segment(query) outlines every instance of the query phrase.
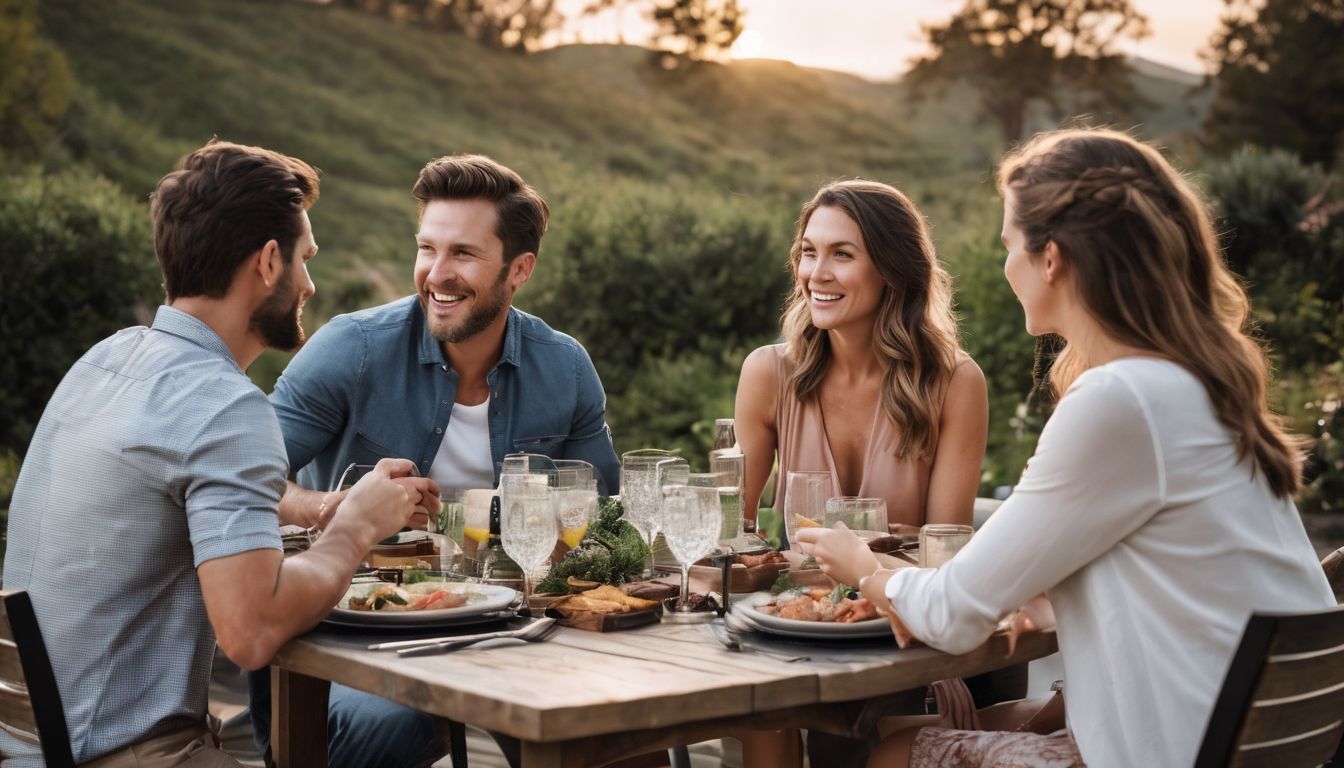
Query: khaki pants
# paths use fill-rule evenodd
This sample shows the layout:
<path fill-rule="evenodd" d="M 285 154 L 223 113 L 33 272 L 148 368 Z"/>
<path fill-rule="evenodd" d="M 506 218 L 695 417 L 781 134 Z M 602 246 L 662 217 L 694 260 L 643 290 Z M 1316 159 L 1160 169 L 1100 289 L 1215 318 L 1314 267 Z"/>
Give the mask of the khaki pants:
<path fill-rule="evenodd" d="M 218 748 L 214 736 L 203 724 L 178 730 L 131 745 L 84 764 L 84 768 L 174 768 L 180 766 L 188 768 L 241 768 L 241 764 Z"/>

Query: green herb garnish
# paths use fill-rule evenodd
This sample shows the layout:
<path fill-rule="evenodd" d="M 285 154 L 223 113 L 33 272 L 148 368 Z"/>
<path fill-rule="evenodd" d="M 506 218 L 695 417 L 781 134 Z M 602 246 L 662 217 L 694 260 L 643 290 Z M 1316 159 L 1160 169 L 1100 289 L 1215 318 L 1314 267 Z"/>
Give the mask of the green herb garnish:
<path fill-rule="evenodd" d="M 857 590 L 850 586 L 842 583 L 837 585 L 830 595 L 831 602 L 838 604 L 843 600 L 853 596 L 857 596 Z"/>
<path fill-rule="evenodd" d="M 788 572 L 782 572 L 779 576 L 774 584 L 771 588 L 771 594 L 777 595 L 789 590 L 802 588 L 801 586 L 792 581 Z"/>
<path fill-rule="evenodd" d="M 567 553 L 561 561 L 552 566 L 548 575 L 537 586 L 537 592 L 543 594 L 562 594 L 568 591 L 568 578 L 618 585 L 638 578 L 643 571 L 645 559 L 650 553 L 649 547 L 637 530 L 624 519 L 624 510 L 619 501 L 606 497 L 599 499 L 598 514 L 591 524 L 581 545 Z"/>
<path fill-rule="evenodd" d="M 431 580 L 430 576 L 425 570 L 419 569 L 412 569 L 405 572 L 402 583 L 406 585 L 419 583 Z"/>

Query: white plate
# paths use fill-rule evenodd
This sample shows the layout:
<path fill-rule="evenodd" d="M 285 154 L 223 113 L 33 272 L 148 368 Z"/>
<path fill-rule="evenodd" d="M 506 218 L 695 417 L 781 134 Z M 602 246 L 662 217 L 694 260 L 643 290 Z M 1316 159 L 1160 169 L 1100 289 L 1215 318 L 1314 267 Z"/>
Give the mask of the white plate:
<path fill-rule="evenodd" d="M 882 617 L 853 623 L 817 622 L 782 618 L 760 612 L 756 607 L 769 602 L 773 596 L 763 592 L 741 599 L 733 605 L 732 611 L 735 615 L 762 632 L 790 637 L 810 639 L 852 639 L 893 638 L 892 632 L 888 621 Z"/>
<path fill-rule="evenodd" d="M 386 611 L 355 611 L 344 607 L 352 595 L 362 595 L 381 585 L 378 581 L 352 584 L 328 618 L 343 625 L 372 626 L 439 624 L 453 623 L 460 620 L 464 623 L 482 614 L 506 608 L 517 598 L 518 592 L 513 589 L 492 584 L 457 582 L 442 582 L 443 587 L 449 591 L 464 592 L 469 595 L 467 604 L 455 608 L 431 610 L 392 612 Z"/>

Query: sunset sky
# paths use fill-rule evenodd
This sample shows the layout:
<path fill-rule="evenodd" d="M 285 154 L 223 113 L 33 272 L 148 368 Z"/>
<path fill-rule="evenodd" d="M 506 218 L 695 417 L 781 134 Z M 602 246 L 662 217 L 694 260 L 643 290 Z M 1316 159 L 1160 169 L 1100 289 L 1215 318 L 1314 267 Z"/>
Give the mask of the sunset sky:
<path fill-rule="evenodd" d="M 962 7 L 964 0 L 738 0 L 746 10 L 745 31 L 734 53 L 742 58 L 758 57 L 784 59 L 806 66 L 849 72 L 872 79 L 889 79 L 905 71 L 911 58 L 924 52 L 919 25 L 945 20 Z M 1124 45 L 1125 51 L 1193 72 L 1204 71 L 1197 54 L 1217 27 L 1222 0 L 1132 0 L 1133 5 L 1149 18 L 1152 35 L 1141 42 Z M 622 18 L 611 12 L 596 18 L 581 19 L 578 12 L 589 0 L 562 0 L 561 6 L 571 19 L 567 43 L 580 34 L 585 42 L 612 41 L 623 30 L 627 42 L 643 43 L 649 31 L 649 21 L 630 9 Z"/>

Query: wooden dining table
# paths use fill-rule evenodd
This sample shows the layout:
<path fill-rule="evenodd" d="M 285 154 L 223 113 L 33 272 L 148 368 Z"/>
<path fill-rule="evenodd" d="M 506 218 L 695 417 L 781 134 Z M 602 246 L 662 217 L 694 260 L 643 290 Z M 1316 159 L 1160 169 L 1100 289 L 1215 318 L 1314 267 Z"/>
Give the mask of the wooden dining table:
<path fill-rule="evenodd" d="M 705 625 L 661 623 L 605 634 L 564 627 L 541 643 L 481 649 L 468 648 L 434 656 L 400 657 L 392 651 L 369 651 L 367 645 L 389 637 L 340 633 L 320 628 L 284 644 L 272 662 L 273 707 L 272 754 L 280 768 L 326 765 L 326 705 L 330 682 L 357 689 L 433 714 L 519 739 L 523 768 L 595 766 L 632 755 L 728 735 L 744 730 L 801 727 L 854 737 L 870 731 L 882 714 L 922 703 L 925 685 L 938 680 L 979 674 L 1045 656 L 1057 650 L 1053 631 L 1023 634 L 1010 654 L 1007 635 L 997 634 L 971 653 L 953 656 L 923 646 L 900 650 L 891 639 L 865 640 L 790 641 L 756 633 L 746 637 L 746 649 L 733 652 L 716 641 Z M 809 658 L 790 663 L 757 650 Z"/>

